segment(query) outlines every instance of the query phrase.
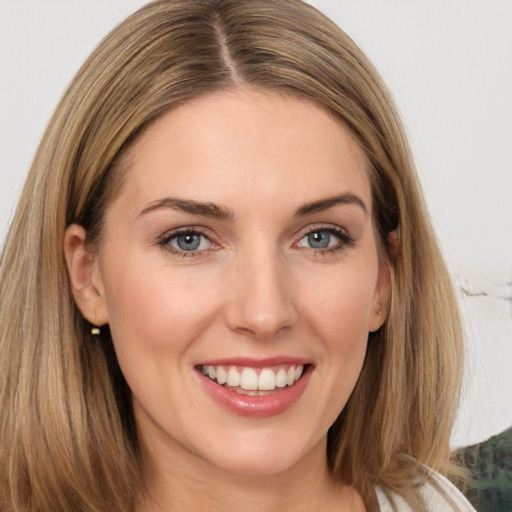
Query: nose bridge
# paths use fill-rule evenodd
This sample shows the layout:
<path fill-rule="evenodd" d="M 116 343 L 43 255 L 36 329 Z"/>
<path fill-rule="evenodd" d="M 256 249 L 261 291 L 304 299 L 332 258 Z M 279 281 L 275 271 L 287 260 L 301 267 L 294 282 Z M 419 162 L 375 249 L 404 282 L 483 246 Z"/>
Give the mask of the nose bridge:
<path fill-rule="evenodd" d="M 235 330 L 249 332 L 260 338 L 270 337 L 282 330 L 293 326 L 297 318 L 293 299 L 291 277 L 287 262 L 272 245 L 268 244 L 264 247 L 254 248 L 239 255 L 233 269 L 232 281 L 234 294 L 232 294 L 227 316 L 230 327 Z"/>

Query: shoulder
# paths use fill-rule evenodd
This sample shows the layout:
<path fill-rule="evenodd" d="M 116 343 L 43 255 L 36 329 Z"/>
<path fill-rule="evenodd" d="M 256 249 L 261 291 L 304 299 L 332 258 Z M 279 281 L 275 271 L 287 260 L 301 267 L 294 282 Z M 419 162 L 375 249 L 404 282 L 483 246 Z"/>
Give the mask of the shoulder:
<path fill-rule="evenodd" d="M 441 475 L 428 469 L 428 477 L 418 490 L 428 512 L 477 512 L 457 488 L 447 479 Z M 413 512 L 412 508 L 402 497 L 391 491 L 377 488 L 377 496 L 381 512 Z"/>

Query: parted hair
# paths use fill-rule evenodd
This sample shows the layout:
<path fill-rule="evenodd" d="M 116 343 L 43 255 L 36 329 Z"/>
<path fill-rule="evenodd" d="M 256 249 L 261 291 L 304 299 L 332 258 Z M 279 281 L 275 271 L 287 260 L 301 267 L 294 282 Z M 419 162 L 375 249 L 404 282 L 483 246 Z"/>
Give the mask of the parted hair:
<path fill-rule="evenodd" d="M 426 465 L 445 474 L 451 470 L 449 439 L 458 397 L 461 373 L 462 335 L 455 294 L 429 219 L 402 125 L 389 93 L 371 63 L 343 31 L 313 7 L 298 0 L 158 0 L 146 5 L 112 30 L 82 66 L 60 101 L 38 148 L 4 246 L 0 267 L 0 512 L 82 511 L 86 512 L 126 512 L 133 509 L 140 478 L 138 446 L 129 390 L 117 364 L 108 328 L 95 338 L 73 302 L 63 254 L 64 229 L 73 222 L 85 226 L 90 245 L 101 239 L 104 211 L 123 184 L 122 166 L 115 165 L 124 149 L 155 119 L 172 107 L 209 92 L 242 87 L 276 91 L 319 104 L 352 132 L 366 156 L 371 185 L 375 228 L 383 248 L 391 231 L 398 236 L 398 248 L 391 264 L 391 296 L 388 319 L 380 330 L 370 334 L 365 364 L 353 394 L 328 434 L 328 462 L 333 479 L 356 486 L 372 510 L 376 485 L 399 492 L 418 510 L 423 510 L 415 487 L 420 466 Z"/>

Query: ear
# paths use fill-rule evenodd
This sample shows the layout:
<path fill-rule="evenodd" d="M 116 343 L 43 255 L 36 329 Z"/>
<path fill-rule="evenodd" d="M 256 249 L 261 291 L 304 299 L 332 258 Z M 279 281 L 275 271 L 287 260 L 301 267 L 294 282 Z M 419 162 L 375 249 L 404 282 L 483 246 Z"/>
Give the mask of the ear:
<path fill-rule="evenodd" d="M 72 224 L 66 229 L 64 239 L 64 252 L 72 293 L 76 304 L 84 317 L 92 324 L 98 326 L 108 323 L 108 312 L 98 259 L 98 255 L 87 248 L 86 239 L 86 230 L 78 224 Z"/>
<path fill-rule="evenodd" d="M 388 235 L 386 243 L 386 251 L 380 258 L 377 282 L 373 299 L 372 309 L 370 313 L 369 328 L 369 332 L 375 332 L 382 326 L 386 319 L 388 314 L 390 300 L 391 286 L 391 276 L 390 269 L 394 262 L 398 253 L 398 235 L 396 231 L 392 231 Z"/>

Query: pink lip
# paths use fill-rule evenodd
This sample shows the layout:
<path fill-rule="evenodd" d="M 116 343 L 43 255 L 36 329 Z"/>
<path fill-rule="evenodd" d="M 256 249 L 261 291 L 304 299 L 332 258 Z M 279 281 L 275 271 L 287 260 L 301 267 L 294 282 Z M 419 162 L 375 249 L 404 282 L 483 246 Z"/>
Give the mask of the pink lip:
<path fill-rule="evenodd" d="M 280 356 L 275 357 L 260 359 L 248 357 L 227 358 L 211 360 L 201 362 L 198 366 L 206 365 L 211 366 L 241 366 L 255 368 L 259 368 L 270 367 L 287 364 L 296 365 L 305 365 L 311 363 L 311 360 L 303 358 Z"/>
<path fill-rule="evenodd" d="M 312 364 L 307 365 L 301 378 L 294 384 L 272 394 L 261 396 L 255 396 L 243 395 L 230 390 L 216 383 L 198 371 L 198 376 L 206 392 L 219 404 L 234 414 L 250 417 L 270 417 L 283 412 L 298 401 L 308 386 L 309 380 L 314 368 Z M 250 359 L 236 358 L 211 361 L 202 364 L 216 366 L 248 366 L 254 368 L 276 366 L 280 364 L 308 364 L 305 360 L 285 358 L 274 358 L 257 361 Z"/>

